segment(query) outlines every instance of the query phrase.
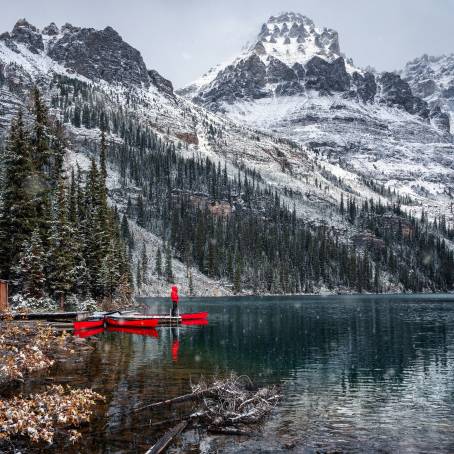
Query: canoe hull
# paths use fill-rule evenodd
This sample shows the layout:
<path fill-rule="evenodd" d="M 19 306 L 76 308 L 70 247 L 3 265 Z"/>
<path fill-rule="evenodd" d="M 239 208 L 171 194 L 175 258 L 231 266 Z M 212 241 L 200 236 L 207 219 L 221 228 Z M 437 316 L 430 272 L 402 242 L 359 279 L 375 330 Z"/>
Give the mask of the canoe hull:
<path fill-rule="evenodd" d="M 106 317 L 106 321 L 109 326 L 117 327 L 130 328 L 155 328 L 158 324 L 158 319 L 148 318 L 120 318 Z"/>
<path fill-rule="evenodd" d="M 182 320 L 182 321 L 191 320 L 197 320 L 206 319 L 208 316 L 208 312 L 197 312 L 199 313 L 194 313 L 182 314 L 180 315 Z"/>
<path fill-rule="evenodd" d="M 94 329 L 99 328 L 104 326 L 104 318 L 98 318 L 100 319 L 93 320 L 89 320 L 77 321 L 73 322 L 73 326 L 76 331 L 87 329 Z"/>

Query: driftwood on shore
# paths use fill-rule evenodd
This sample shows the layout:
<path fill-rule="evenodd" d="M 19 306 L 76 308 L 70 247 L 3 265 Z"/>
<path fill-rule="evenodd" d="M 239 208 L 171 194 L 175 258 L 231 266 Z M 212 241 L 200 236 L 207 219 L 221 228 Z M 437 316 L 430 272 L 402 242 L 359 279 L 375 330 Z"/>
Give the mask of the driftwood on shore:
<path fill-rule="evenodd" d="M 228 380 L 224 380 L 210 388 L 206 384 L 202 382 L 192 388 L 195 393 L 202 393 L 206 389 L 216 389 L 214 391 L 206 393 L 201 400 L 201 408 L 198 409 L 202 419 L 208 427 L 209 431 L 227 434 L 237 435 L 246 434 L 249 430 L 247 426 L 257 424 L 273 409 L 279 398 L 278 388 L 276 386 L 253 389 L 252 384 L 249 378 L 244 376 L 240 377 L 232 376 Z"/>
<path fill-rule="evenodd" d="M 135 409 L 134 412 L 141 411 L 147 409 L 154 409 L 159 407 L 172 405 L 198 399 L 212 392 L 216 391 L 216 387 L 212 387 L 204 390 L 200 390 L 170 399 L 146 405 Z"/>
<path fill-rule="evenodd" d="M 196 385 L 192 387 L 192 392 L 184 395 L 140 407 L 134 410 L 136 412 L 191 401 L 198 401 L 198 407 L 194 406 L 191 414 L 181 417 L 179 424 L 167 432 L 163 436 L 146 454 L 163 452 L 175 438 L 179 434 L 191 423 L 203 428 L 208 432 L 215 434 L 225 435 L 248 436 L 254 434 L 261 421 L 269 414 L 279 400 L 279 389 L 275 386 L 258 388 L 254 388 L 250 379 L 246 376 L 238 377 L 234 375 L 226 379 L 217 380 L 208 385 L 203 379 Z M 148 425 L 159 425 L 171 422 L 177 422 L 179 419 L 174 419 L 150 424 Z"/>

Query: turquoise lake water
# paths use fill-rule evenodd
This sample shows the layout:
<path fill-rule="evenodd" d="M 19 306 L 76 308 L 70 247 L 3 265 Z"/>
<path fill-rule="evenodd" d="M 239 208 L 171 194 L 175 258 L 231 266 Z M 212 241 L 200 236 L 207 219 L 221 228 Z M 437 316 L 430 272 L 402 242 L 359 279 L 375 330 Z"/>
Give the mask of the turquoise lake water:
<path fill-rule="evenodd" d="M 231 373 L 246 374 L 259 384 L 280 384 L 283 399 L 264 424 L 260 435 L 252 438 L 222 437 L 204 437 L 196 430 L 189 430 L 170 452 L 200 452 L 200 442 L 204 452 L 382 452 L 416 453 L 421 452 L 454 453 L 454 298 L 450 296 L 306 297 L 196 299 L 182 302 L 182 309 L 189 311 L 209 310 L 209 324 L 205 326 L 185 326 L 178 328 L 159 328 L 150 336 L 127 333 L 105 332 L 97 336 L 97 348 L 80 366 L 64 365 L 55 374 L 80 386 L 90 386 L 108 396 L 90 430 L 96 430 L 96 437 L 88 432 L 80 449 L 84 452 L 144 452 L 171 424 L 161 426 L 154 424 L 164 419 L 173 418 L 189 410 L 184 406 L 158 412 L 130 413 L 133 407 L 186 393 L 201 377 L 223 376 Z M 142 299 L 149 312 L 169 310 L 169 302 Z"/>

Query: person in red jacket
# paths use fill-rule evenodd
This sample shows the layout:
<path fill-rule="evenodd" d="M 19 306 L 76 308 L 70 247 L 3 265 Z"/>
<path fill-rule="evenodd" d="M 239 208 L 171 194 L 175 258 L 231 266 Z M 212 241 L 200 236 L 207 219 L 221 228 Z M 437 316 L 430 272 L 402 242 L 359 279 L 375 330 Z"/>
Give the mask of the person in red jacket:
<path fill-rule="evenodd" d="M 172 316 L 176 316 L 177 315 L 177 311 L 179 298 L 178 293 L 178 289 L 176 286 L 172 286 L 171 293 L 172 309 L 172 313 L 171 311 Z"/>

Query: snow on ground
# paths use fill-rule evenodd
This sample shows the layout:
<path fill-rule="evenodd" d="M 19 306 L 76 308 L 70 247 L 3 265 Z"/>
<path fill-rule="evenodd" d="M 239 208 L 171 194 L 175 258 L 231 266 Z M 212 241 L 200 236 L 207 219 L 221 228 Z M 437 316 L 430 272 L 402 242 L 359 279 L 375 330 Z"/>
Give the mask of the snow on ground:
<path fill-rule="evenodd" d="M 448 194 L 454 185 L 452 170 L 454 163 L 454 147 L 450 140 L 422 119 L 396 108 L 376 104 L 368 105 L 344 99 L 340 96 L 320 96 L 312 91 L 305 96 L 266 98 L 254 101 L 242 102 L 224 106 L 228 116 L 235 121 L 263 131 L 271 130 L 276 134 L 293 140 L 306 147 L 307 156 L 342 179 L 363 196 L 380 197 L 364 185 L 359 177 L 371 178 L 382 183 L 401 194 L 410 196 L 424 207 L 431 217 L 445 214 L 450 218 L 452 214 L 450 209 L 452 197 Z"/>

